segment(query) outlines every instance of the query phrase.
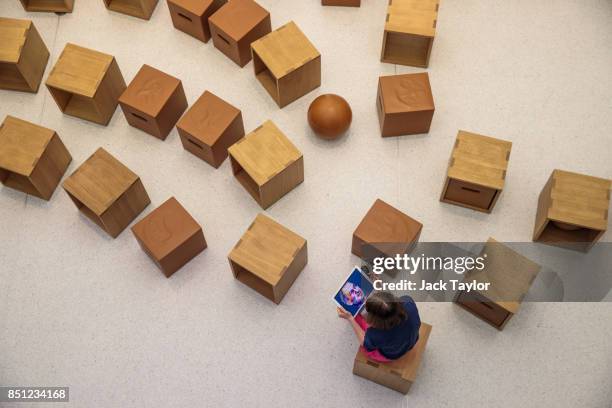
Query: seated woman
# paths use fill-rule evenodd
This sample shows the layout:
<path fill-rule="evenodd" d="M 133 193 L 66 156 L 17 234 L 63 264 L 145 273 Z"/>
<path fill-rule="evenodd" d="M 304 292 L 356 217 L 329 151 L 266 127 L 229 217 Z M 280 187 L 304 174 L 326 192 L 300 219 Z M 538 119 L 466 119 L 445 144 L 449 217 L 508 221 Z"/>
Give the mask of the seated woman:
<path fill-rule="evenodd" d="M 404 296 L 399 298 L 388 292 L 375 292 L 366 300 L 365 309 L 367 313 L 365 318 L 359 314 L 355 318 L 344 310 L 340 308 L 337 309 L 339 317 L 349 321 L 367 357 L 375 361 L 386 362 L 399 359 L 415 346 L 419 338 L 420 318 L 415 302 L 410 296 Z"/>

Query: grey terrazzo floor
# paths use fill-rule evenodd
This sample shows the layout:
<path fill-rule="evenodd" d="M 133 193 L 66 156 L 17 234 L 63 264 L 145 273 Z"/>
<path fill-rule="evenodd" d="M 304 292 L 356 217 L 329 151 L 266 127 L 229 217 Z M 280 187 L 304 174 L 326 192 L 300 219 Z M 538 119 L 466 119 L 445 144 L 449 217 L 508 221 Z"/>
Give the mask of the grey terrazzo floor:
<path fill-rule="evenodd" d="M 254 78 L 251 63 L 242 70 L 215 49 L 173 29 L 165 2 L 161 0 L 149 22 L 105 10 L 102 0 L 76 0 L 74 14 L 25 13 L 17 0 L 0 0 L 1 16 L 32 19 L 52 53 L 45 78 L 67 41 L 113 54 L 128 82 L 144 62 L 182 79 L 190 104 L 207 88 L 242 109 L 247 132 L 271 118 L 305 154 L 305 182 L 269 209 L 267 214 L 308 239 L 309 263 L 280 305 L 275 305 L 233 279 L 226 256 L 260 209 L 232 176 L 229 161 L 216 170 L 182 149 L 175 129 L 164 143 L 129 126 L 119 110 L 106 128 L 61 114 L 44 85 L 36 95 L 0 90 L 0 119 L 8 113 L 56 130 L 73 156 L 70 173 L 100 145 L 141 176 L 153 203 L 139 219 L 173 194 L 202 225 L 210 248 L 170 279 L 166 279 L 139 248 L 129 229 L 113 241 L 79 213 L 61 188 L 48 203 L 1 186 L 0 190 L 0 385 L 70 385 L 71 397 L 70 407 L 342 407 L 610 407 L 612 399 L 612 304 L 526 304 L 501 333 L 450 303 L 421 303 L 422 319 L 434 326 L 418 379 L 407 397 L 351 375 L 356 342 L 348 325 L 336 318 L 330 295 L 357 259 L 350 254 L 351 233 L 375 198 L 381 198 L 424 223 L 421 241 L 530 240 L 538 194 L 554 167 L 612 179 L 612 3 L 608 0 L 516 0 L 442 0 L 429 73 L 437 109 L 429 135 L 381 139 L 374 105 L 378 75 L 422 71 L 378 62 L 386 1 L 363 0 L 361 9 L 322 8 L 318 1 L 260 0 L 271 13 L 273 28 L 294 19 L 322 54 L 322 87 L 281 110 Z M 491 215 L 438 203 L 450 150 L 459 128 L 514 142 L 505 190 Z M 309 130 L 305 118 L 307 107 L 316 94 L 338 92 L 352 104 L 354 119 L 349 135 L 336 142 L 319 141 Z"/>

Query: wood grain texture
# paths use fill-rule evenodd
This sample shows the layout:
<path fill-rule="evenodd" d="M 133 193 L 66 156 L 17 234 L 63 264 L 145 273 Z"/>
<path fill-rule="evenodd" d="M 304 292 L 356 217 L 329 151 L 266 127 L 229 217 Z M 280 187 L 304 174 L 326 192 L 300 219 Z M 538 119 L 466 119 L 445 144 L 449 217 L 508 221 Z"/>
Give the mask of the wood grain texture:
<path fill-rule="evenodd" d="M 596 243 L 607 229 L 610 199 L 611 180 L 555 169 L 539 196 L 533 239 L 535 241 L 586 252 Z M 558 222 L 577 228 L 571 230 L 560 228 Z"/>
<path fill-rule="evenodd" d="M 134 235 L 141 247 L 168 278 L 207 247 L 201 226 L 196 221 L 175 198 L 173 196 L 154 210 L 131 228 Z"/>
<path fill-rule="evenodd" d="M 72 159 L 68 151 L 55 131 L 34 124 L 8 115 L 0 127 L 0 179 L 5 185 L 46 200 L 50 199 Z"/>
<path fill-rule="evenodd" d="M 290 287 L 307 263 L 307 241 L 301 237 L 270 218 L 262 214 L 258 214 L 251 225 L 230 253 L 228 257 L 235 278 L 251 287 L 278 304 L 286 294 Z"/>
<path fill-rule="evenodd" d="M 149 198 L 138 176 L 102 148 L 100 148 L 91 156 L 63 183 L 63 187 L 78 208 L 89 218 L 95 222 L 113 237 L 118 236 L 129 224 L 150 202 Z"/>
<path fill-rule="evenodd" d="M 404 394 L 407 394 L 411 386 L 416 379 L 432 328 L 431 325 L 422 322 L 419 331 L 419 339 L 413 348 L 406 354 L 399 359 L 391 362 L 383 363 L 368 359 L 360 347 L 357 353 L 354 361 L 353 374 L 364 378 Z"/>
<path fill-rule="evenodd" d="M 361 0 L 321 0 L 321 5 L 326 6 L 332 6 L 351 7 L 360 7 L 361 3 Z"/>
<path fill-rule="evenodd" d="M 421 67 L 427 67 L 436 31 L 437 19 L 439 5 L 438 0 L 394 0 L 389 2 L 383 38 L 381 61 L 390 63 Z"/>
<path fill-rule="evenodd" d="M 319 52 L 293 21 L 291 21 L 251 44 L 251 49 L 253 57 L 255 76 L 281 108 L 320 86 L 321 82 L 321 56 Z"/>
<path fill-rule="evenodd" d="M 504 186 L 509 159 L 512 146 L 511 142 L 459 130 L 451 156 L 444 186 L 441 196 L 441 201 L 488 213 L 491 212 Z"/>
<path fill-rule="evenodd" d="M 276 126 L 272 121 L 266 121 L 263 125 L 251 132 L 228 149 L 234 175 L 251 195 L 263 208 L 267 208 L 302 182 L 304 178 L 304 167 L 302 154 L 284 134 Z"/>
<path fill-rule="evenodd" d="M 39 88 L 45 68 L 49 58 L 49 52 L 33 23 L 29 20 L 12 19 L 0 17 L 0 89 L 23 91 L 36 93 Z"/>
<path fill-rule="evenodd" d="M 149 20 L 159 0 L 103 0 L 106 8 L 113 11 L 147 20 Z"/>
<path fill-rule="evenodd" d="M 227 0 L 167 0 L 167 2 L 173 26 L 177 29 L 206 43 L 210 40 L 211 36 L 208 18 L 227 2 Z"/>
<path fill-rule="evenodd" d="M 21 3 L 25 10 L 29 12 L 46 12 L 65 13 L 69 13 L 73 11 L 74 4 L 74 0 L 20 0 Z"/>

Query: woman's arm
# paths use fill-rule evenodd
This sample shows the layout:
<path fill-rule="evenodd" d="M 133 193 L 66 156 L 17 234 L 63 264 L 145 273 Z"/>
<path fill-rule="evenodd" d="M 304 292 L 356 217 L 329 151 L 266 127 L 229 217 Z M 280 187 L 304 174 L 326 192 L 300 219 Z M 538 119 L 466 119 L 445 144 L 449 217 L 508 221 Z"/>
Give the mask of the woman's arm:
<path fill-rule="evenodd" d="M 339 317 L 349 321 L 353 330 L 355 334 L 358 339 L 360 345 L 363 345 L 365 336 L 365 332 L 364 331 L 355 320 L 351 314 L 342 309 L 338 307 L 337 312 Z"/>

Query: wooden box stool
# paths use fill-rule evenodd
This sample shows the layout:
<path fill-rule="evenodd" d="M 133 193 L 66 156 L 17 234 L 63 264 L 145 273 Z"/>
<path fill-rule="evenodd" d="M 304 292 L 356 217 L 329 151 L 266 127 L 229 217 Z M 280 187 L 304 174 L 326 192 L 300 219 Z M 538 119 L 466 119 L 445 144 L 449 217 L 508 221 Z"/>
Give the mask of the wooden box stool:
<path fill-rule="evenodd" d="M 377 101 L 377 109 L 382 137 L 428 133 L 435 110 L 434 102 L 429 80 L 427 73 L 419 73 L 385 76 L 379 78 Z"/>
<path fill-rule="evenodd" d="M 432 327 L 431 325 L 422 322 L 419 331 L 419 339 L 413 348 L 398 360 L 386 363 L 370 360 L 362 351 L 360 347 L 355 358 L 353 369 L 353 374 L 369 380 L 404 394 L 407 394 L 417 375 Z"/>
<path fill-rule="evenodd" d="M 429 64 L 430 55 L 435 36 L 439 4 L 438 0 L 394 0 L 389 2 L 384 32 L 381 56 L 382 62 L 426 68 Z"/>
<path fill-rule="evenodd" d="M 5 89 L 37 93 L 49 57 L 49 52 L 33 23 L 29 20 L 12 19 L 0 17 L 0 89 Z"/>
<path fill-rule="evenodd" d="M 488 290 L 458 291 L 455 297 L 455 302 L 470 312 L 498 329 L 502 330 L 511 317 L 516 314 L 524 297 L 540 270 L 540 266 L 516 252 L 507 246 L 489 238 L 480 255 L 484 259 L 484 267 L 481 271 L 475 268 L 467 272 L 464 277 L 465 282 L 491 283 Z"/>
<path fill-rule="evenodd" d="M 255 290 L 278 305 L 307 263 L 307 241 L 298 235 L 263 214 L 259 214 L 230 253 L 228 257 L 233 274 L 236 279 Z"/>
<path fill-rule="evenodd" d="M 206 90 L 195 103 L 179 121 L 177 127 L 183 147 L 188 151 L 205 161 L 215 168 L 219 167 L 228 156 L 228 148 L 242 138 L 245 134 L 241 111 L 232 105 Z"/>
<path fill-rule="evenodd" d="M 72 12 L 74 4 L 74 0 L 20 0 L 21 3 L 24 9 L 29 12 L 47 12 L 64 13 L 68 13 Z"/>
<path fill-rule="evenodd" d="M 270 13 L 253 0 L 232 0 L 224 5 L 209 18 L 210 30 L 214 46 L 242 68 L 245 65 L 252 59 L 250 47 L 251 43 L 271 32 L 271 24 Z"/>
<path fill-rule="evenodd" d="M 321 55 L 294 22 L 290 22 L 251 44 L 255 74 L 258 80 L 281 108 L 320 86 L 321 82 Z"/>
<path fill-rule="evenodd" d="M 392 206 L 381 200 L 377 199 L 367 213 L 353 233 L 351 253 L 361 258 L 366 258 L 364 251 L 366 246 L 371 247 L 373 252 L 380 253 L 385 256 L 391 257 L 408 253 L 411 249 L 418 241 L 423 225 L 419 222 L 400 211 Z"/>
<path fill-rule="evenodd" d="M 79 210 L 111 236 L 115 238 L 144 210 L 150 202 L 148 195 L 139 177 L 111 155 L 105 150 L 100 148 L 91 156 L 68 178 L 63 183 L 63 187 Z"/>
<path fill-rule="evenodd" d="M 236 178 L 263 209 L 267 208 L 304 181 L 304 168 L 303 155 L 277 127 L 272 121 L 267 121 L 228 149 L 233 173 Z"/>
<path fill-rule="evenodd" d="M 220 8 L 228 0 L 167 0 L 167 2 L 173 25 L 177 29 L 186 33 L 204 42 L 208 42 L 211 36 L 208 20 L 210 16 Z"/>
<path fill-rule="evenodd" d="M 126 85 L 116 60 L 113 56 L 68 43 L 65 47 L 46 81 L 46 85 L 61 111 L 66 114 L 104 125 L 108 124 L 117 107 L 119 97 L 125 89 Z"/>
<path fill-rule="evenodd" d="M 128 123 L 133 126 L 164 141 L 187 107 L 187 101 L 181 81 L 176 78 L 145 64 L 141 68 L 132 81 L 119 98 L 119 102 Z"/>
<path fill-rule="evenodd" d="M 159 0 L 103 0 L 106 8 L 113 11 L 147 20 L 149 20 Z"/>
<path fill-rule="evenodd" d="M 177 271 L 206 248 L 207 244 L 201 227 L 175 198 L 173 196 L 154 210 L 131 228 L 136 239 L 143 250 L 163 272 L 165 276 L 169 277 Z"/>
<path fill-rule="evenodd" d="M 321 0 L 321 4 L 324 6 L 334 6 L 353 7 L 360 7 L 361 0 Z"/>
<path fill-rule="evenodd" d="M 460 206 L 483 212 L 490 213 L 497 201 L 503 189 L 512 145 L 511 142 L 459 130 L 450 160 L 446 179 L 440 201 Z"/>
<path fill-rule="evenodd" d="M 45 200 L 49 200 L 67 169 L 72 159 L 68 151 L 55 131 L 31 123 L 8 115 L 0 127 L 0 180 L 4 185 Z"/>
<path fill-rule="evenodd" d="M 610 196 L 611 181 L 609 180 L 560 170 L 554 170 L 539 196 L 533 239 L 535 241 L 585 252 L 589 251 L 607 230 Z"/>

